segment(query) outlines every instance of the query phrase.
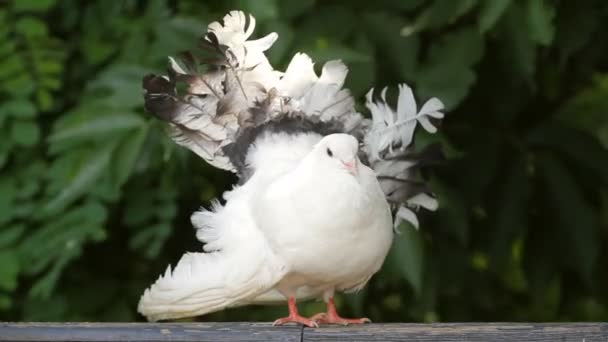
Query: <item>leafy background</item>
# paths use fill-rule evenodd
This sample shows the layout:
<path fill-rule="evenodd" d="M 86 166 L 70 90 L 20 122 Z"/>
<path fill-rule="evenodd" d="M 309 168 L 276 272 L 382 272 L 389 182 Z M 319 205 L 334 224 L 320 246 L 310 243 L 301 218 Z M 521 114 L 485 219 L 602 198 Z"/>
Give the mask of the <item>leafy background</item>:
<path fill-rule="evenodd" d="M 281 37 L 270 53 L 271 62 L 282 69 L 296 51 L 309 52 L 318 62 L 341 57 L 351 68 L 348 84 L 359 101 L 370 87 L 410 82 L 421 100 L 438 95 L 450 109 L 439 136 L 417 136 L 418 144 L 441 141 L 448 157 L 445 163 L 425 170 L 441 202 L 438 212 L 423 216 L 420 232 L 404 226 L 384 267 L 362 293 L 340 297 L 339 306 L 349 315 L 367 315 L 375 321 L 521 321 L 608 320 L 608 39 L 608 3 L 602 0 L 555 1 L 541 0 L 474 0 L 200 1 L 132 1 L 22 0 L 0 3 L 0 271 L 0 320 L 91 321 L 141 321 L 135 310 L 139 295 L 170 263 L 175 263 L 185 250 L 200 250 L 189 222 L 190 213 L 227 189 L 234 177 L 214 169 L 168 139 L 162 124 L 143 112 L 141 76 L 164 71 L 167 56 L 192 47 L 209 22 L 220 19 L 229 9 L 242 9 L 257 15 L 259 34 L 277 31 Z M 198 318 L 204 320 L 270 320 L 285 313 L 285 307 L 243 307 Z M 301 306 L 307 315 L 322 309 L 323 304 L 314 302 Z"/>

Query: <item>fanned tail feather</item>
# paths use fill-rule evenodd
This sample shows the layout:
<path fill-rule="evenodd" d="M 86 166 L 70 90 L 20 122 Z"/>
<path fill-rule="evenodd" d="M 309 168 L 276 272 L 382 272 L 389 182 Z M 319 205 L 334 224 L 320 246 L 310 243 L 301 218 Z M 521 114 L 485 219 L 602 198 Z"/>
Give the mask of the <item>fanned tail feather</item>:
<path fill-rule="evenodd" d="M 364 123 L 363 117 L 354 109 L 354 100 L 348 90 L 343 88 L 348 69 L 340 60 L 329 61 L 324 65 L 320 76 L 315 75 L 311 58 L 303 53 L 296 54 L 284 73 L 273 69 L 265 54 L 279 36 L 274 32 L 256 40 L 248 40 L 253 33 L 256 19 L 239 11 L 232 11 L 223 18 L 223 23 L 214 22 L 209 25 L 207 34 L 201 42 L 204 49 L 215 57 L 202 60 L 188 52 L 180 54 L 179 58 L 170 57 L 168 76 L 147 75 L 144 79 L 143 86 L 145 90 L 146 109 L 158 117 L 171 123 L 171 137 L 179 144 L 190 149 L 215 167 L 239 173 L 241 177 L 249 173 L 241 172 L 243 165 L 236 165 L 232 162 L 244 158 L 228 155 L 236 150 L 223 148 L 236 142 L 247 129 L 264 125 L 279 118 L 300 118 L 304 121 L 321 122 L 330 125 L 340 122 L 343 132 L 357 134 Z"/>
<path fill-rule="evenodd" d="M 400 84 L 399 91 L 397 110 L 393 110 L 386 102 L 386 87 L 381 91 L 381 101 L 373 101 L 373 89 L 368 92 L 366 105 L 372 114 L 372 125 L 365 134 L 365 148 L 370 164 L 376 173 L 381 186 L 394 210 L 395 216 L 394 225 L 396 230 L 402 221 L 410 222 L 414 227 L 418 228 L 418 220 L 414 210 L 420 207 L 430 210 L 435 210 L 438 205 L 425 183 L 416 178 L 416 169 L 428 162 L 442 157 L 435 146 L 431 145 L 418 154 L 414 152 L 412 144 L 417 123 L 430 133 L 436 133 L 436 128 L 429 118 L 439 119 L 443 118 L 443 104 L 440 100 L 433 98 L 427 101 L 418 112 L 412 90 L 406 84 Z"/>

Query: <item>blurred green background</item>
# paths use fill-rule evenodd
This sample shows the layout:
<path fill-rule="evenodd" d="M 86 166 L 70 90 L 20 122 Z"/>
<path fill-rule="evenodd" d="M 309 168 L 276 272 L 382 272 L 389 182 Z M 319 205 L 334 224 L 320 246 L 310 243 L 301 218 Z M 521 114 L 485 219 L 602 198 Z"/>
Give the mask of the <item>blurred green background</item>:
<path fill-rule="evenodd" d="M 521 321 L 608 320 L 608 2 L 601 0 L 556 1 L 540 0 L 487 0 L 195 1 L 129 1 L 21 0 L 0 2 L 0 254 L 0 320 L 89 321 L 141 321 L 135 310 L 141 292 L 171 263 L 175 263 L 183 252 L 201 250 L 188 219 L 192 212 L 226 190 L 236 178 L 206 165 L 201 159 L 170 141 L 162 124 L 143 111 L 141 80 L 146 73 L 164 73 L 168 56 L 193 47 L 210 22 L 221 19 L 230 9 L 241 9 L 256 15 L 258 37 L 276 30 L 281 36 L 268 55 L 274 66 L 282 70 L 296 51 L 308 52 L 318 63 L 339 57 L 351 67 L 348 83 L 363 110 L 362 97 L 369 88 L 408 82 L 421 101 L 436 95 L 446 103 L 449 111 L 439 135 L 417 135 L 418 143 L 441 142 L 448 160 L 425 171 L 441 202 L 438 212 L 422 214 L 420 231 L 404 226 L 382 270 L 360 294 L 339 297 L 338 304 L 345 315 L 368 315 L 373 321 Z M 286 313 L 285 306 L 237 308 L 203 317 L 199 320 L 271 320 Z M 323 309 L 322 302 L 300 305 L 306 315 Z"/>

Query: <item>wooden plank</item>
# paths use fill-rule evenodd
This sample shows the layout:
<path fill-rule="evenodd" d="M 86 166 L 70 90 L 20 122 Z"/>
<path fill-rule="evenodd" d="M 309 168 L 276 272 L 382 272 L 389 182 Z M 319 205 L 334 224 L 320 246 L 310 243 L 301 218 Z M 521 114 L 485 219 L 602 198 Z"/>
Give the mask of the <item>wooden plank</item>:
<path fill-rule="evenodd" d="M 273 327 L 268 323 L 0 323 L 0 341 L 98 341 L 132 341 L 137 342 L 152 341 L 341 341 L 414 341 L 427 342 L 482 341 L 521 342 L 525 341 L 546 342 L 608 342 L 608 323 L 480 323 L 406 324 L 368 324 L 360 326 L 327 326 L 316 329 L 303 328 L 295 326 Z"/>
<path fill-rule="evenodd" d="M 123 323 L 0 323 L 0 341 L 128 341 L 137 342 L 170 341 L 279 341 L 301 342 L 302 328 L 297 326 L 274 327 L 269 323 Z"/>
<path fill-rule="evenodd" d="M 604 323 L 545 323 L 541 324 L 531 323 L 444 323 L 440 324 L 372 324 L 359 326 L 339 327 L 324 327 L 317 329 L 303 329 L 303 341 L 406 341 L 429 342 L 453 342 L 457 341 L 478 342 L 498 341 L 503 342 L 523 342 L 527 341 L 546 342 L 608 342 L 608 324 Z"/>

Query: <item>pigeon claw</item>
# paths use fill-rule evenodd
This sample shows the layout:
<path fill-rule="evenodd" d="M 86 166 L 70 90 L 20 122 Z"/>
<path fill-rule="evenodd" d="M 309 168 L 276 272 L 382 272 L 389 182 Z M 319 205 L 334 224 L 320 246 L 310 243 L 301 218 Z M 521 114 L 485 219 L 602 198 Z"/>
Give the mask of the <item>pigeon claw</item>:
<path fill-rule="evenodd" d="M 360 324 L 371 323 L 371 320 L 368 318 L 343 318 L 337 315 L 331 313 L 320 313 L 313 316 L 309 319 L 319 324 L 334 324 L 341 325 Z"/>
<path fill-rule="evenodd" d="M 318 323 L 310 319 L 303 317 L 299 315 L 290 315 L 290 316 L 282 318 L 280 318 L 274 321 L 273 326 L 278 326 L 290 323 L 298 323 L 311 328 L 317 328 L 319 327 Z"/>
<path fill-rule="evenodd" d="M 316 322 L 320 324 L 334 324 L 343 325 L 358 324 L 371 323 L 371 320 L 368 318 L 343 318 L 339 316 L 336 309 L 334 299 L 335 298 L 329 296 L 327 306 L 327 312 L 317 314 L 311 317 L 311 320 Z"/>
<path fill-rule="evenodd" d="M 312 320 L 304 317 L 299 314 L 297 309 L 295 297 L 289 297 L 288 300 L 289 316 L 282 318 L 277 319 L 273 324 L 273 326 L 277 326 L 282 325 L 289 323 L 298 323 L 311 328 L 318 328 L 318 324 Z"/>

